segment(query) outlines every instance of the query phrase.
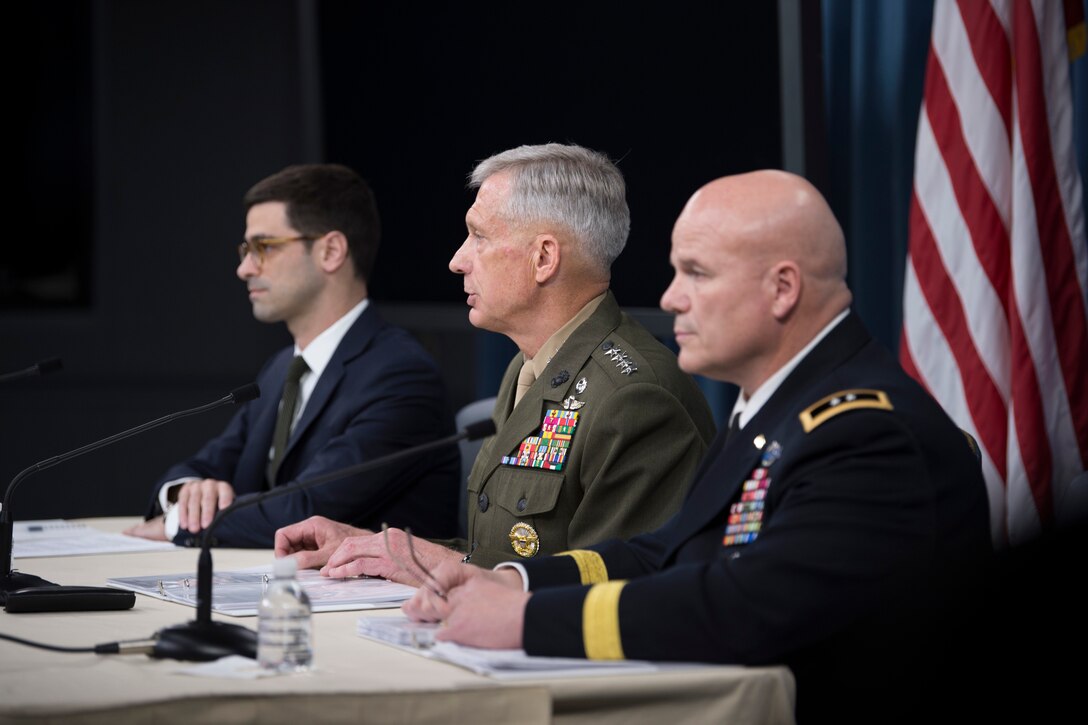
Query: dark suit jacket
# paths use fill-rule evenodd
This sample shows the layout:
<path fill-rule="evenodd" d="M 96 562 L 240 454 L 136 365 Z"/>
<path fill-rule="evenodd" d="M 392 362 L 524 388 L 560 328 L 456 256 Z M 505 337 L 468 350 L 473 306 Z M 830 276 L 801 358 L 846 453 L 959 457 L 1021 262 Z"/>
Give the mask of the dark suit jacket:
<path fill-rule="evenodd" d="M 987 497 L 980 469 L 963 435 L 939 407 L 866 332 L 852 313 L 815 347 L 746 426 L 727 441 L 720 435 L 713 443 L 678 514 L 657 531 L 626 541 L 610 541 L 575 555 L 525 562 L 534 594 L 527 607 L 524 634 L 526 651 L 541 655 L 584 656 L 611 631 L 625 658 L 748 664 L 788 663 L 797 675 L 799 712 L 818 719 L 833 711 L 841 721 L 865 716 L 884 723 L 898 709 L 934 693 L 921 684 L 949 652 L 948 630 L 935 627 L 954 612 L 971 574 L 987 567 L 991 554 Z M 768 479 L 761 522 L 752 542 L 727 545 L 725 535 L 732 504 L 740 501 L 746 481 Z M 568 586 L 595 565 L 601 593 L 612 587 L 613 603 L 600 605 L 586 596 L 592 587 Z M 913 701 L 890 698 L 879 711 L 865 712 L 860 703 L 912 692 Z"/>
<path fill-rule="evenodd" d="M 555 553 L 617 537 L 629 537 L 658 527 L 679 509 L 691 477 L 716 430 L 704 395 L 690 376 L 679 369 L 676 355 L 622 311 L 610 291 L 591 316 L 575 329 L 516 407 L 512 403 L 523 356 L 517 355 L 507 368 L 495 405 L 496 434 L 483 442 L 468 481 L 468 534 L 475 546 L 471 561 L 485 567 L 520 557 L 511 542 L 510 531 L 517 523 L 532 526 L 537 538 L 536 556 Z M 546 410 L 563 409 L 565 400 L 577 401 L 579 418 L 561 471 L 504 464 L 503 457 L 518 453 L 522 440 L 539 433 Z"/>
<path fill-rule="evenodd" d="M 344 336 L 318 381 L 289 440 L 275 485 L 311 478 L 452 434 L 454 429 L 444 387 L 434 361 L 408 332 L 384 322 L 371 303 Z M 455 445 L 428 455 L 283 496 L 238 511 L 222 519 L 213 532 L 218 546 L 271 547 L 276 529 L 316 514 L 366 528 L 378 528 L 383 521 L 400 527 L 409 526 L 421 535 L 441 536 L 456 533 L 460 458 Z M 153 500 L 162 483 L 189 475 L 229 481 L 239 497 L 264 490 L 269 449 L 288 365 L 294 355 L 292 346 L 277 353 L 264 366 L 256 379 L 262 396 L 244 405 L 222 434 L 208 442 L 193 458 L 170 468 L 154 488 Z M 189 543 L 190 535 L 182 530 L 174 542 Z M 158 504 L 154 499 L 152 514 L 157 514 Z"/>

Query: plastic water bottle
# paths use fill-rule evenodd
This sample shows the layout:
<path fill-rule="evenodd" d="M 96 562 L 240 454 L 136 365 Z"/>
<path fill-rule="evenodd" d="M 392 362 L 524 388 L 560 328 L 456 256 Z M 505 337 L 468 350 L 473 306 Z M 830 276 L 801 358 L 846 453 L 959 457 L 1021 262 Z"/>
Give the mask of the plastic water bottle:
<path fill-rule="evenodd" d="M 311 602 L 296 578 L 297 564 L 292 556 L 276 559 L 273 565 L 273 577 L 263 595 L 258 608 L 258 637 L 257 658 L 260 667 L 281 672 L 297 672 L 311 669 L 313 661 L 311 614 Z"/>

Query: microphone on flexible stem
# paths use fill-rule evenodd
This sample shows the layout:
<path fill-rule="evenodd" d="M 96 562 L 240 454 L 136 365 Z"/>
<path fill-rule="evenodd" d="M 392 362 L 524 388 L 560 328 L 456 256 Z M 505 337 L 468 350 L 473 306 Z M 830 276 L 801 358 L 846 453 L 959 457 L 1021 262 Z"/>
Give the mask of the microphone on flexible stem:
<path fill-rule="evenodd" d="M 232 512 L 264 502 L 271 498 L 303 490 L 349 476 L 358 474 L 464 440 L 474 440 L 492 435 L 496 430 L 493 420 L 487 419 L 469 425 L 456 434 L 302 481 L 291 482 L 273 489 L 235 500 L 228 506 L 218 511 L 210 524 L 203 532 L 197 570 L 197 614 L 193 621 L 159 630 L 154 636 L 155 643 L 148 656 L 181 660 L 208 661 L 231 655 L 239 655 L 256 658 L 256 632 L 245 627 L 211 620 L 213 569 L 210 548 L 216 526 Z"/>
<path fill-rule="evenodd" d="M 20 472 L 7 486 L 0 512 L 0 564 L 4 573 L 0 578 L 0 602 L 4 603 L 9 611 L 13 611 L 12 603 L 23 597 L 35 604 L 18 607 L 18 611 L 83 611 L 106 608 L 117 608 L 116 589 L 105 587 L 63 587 L 35 576 L 17 572 L 12 567 L 14 521 L 11 512 L 11 498 L 18 485 L 31 474 L 175 420 L 231 404 L 245 402 L 259 397 L 260 392 L 256 383 L 250 383 L 211 403 L 187 410 L 176 412 L 66 453 L 42 461 Z M 30 588 L 34 591 L 17 592 Z"/>
<path fill-rule="evenodd" d="M 0 383 L 38 375 L 43 375 L 58 371 L 62 368 L 61 358 L 57 357 L 52 357 L 40 361 L 32 366 L 21 370 L 0 374 Z"/>

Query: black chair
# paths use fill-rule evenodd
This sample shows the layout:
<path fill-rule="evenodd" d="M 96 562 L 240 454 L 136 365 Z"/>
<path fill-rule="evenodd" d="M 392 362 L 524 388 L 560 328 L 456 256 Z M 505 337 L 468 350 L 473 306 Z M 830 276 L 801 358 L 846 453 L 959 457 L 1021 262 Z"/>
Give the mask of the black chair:
<path fill-rule="evenodd" d="M 459 442 L 461 461 L 461 482 L 459 506 L 459 536 L 463 538 L 467 535 L 467 515 L 466 502 L 468 477 L 483 441 L 479 439 L 474 441 L 463 440 Z M 462 430 L 468 425 L 492 417 L 496 397 L 489 397 L 472 402 L 462 407 L 455 415 L 455 422 L 457 430 Z"/>

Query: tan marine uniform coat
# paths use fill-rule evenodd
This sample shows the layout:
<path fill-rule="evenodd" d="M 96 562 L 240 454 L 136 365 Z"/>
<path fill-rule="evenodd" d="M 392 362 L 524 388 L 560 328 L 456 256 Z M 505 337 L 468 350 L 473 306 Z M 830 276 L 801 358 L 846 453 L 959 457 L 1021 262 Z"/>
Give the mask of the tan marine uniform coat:
<path fill-rule="evenodd" d="M 678 510 L 695 469 L 716 431 L 705 397 L 692 378 L 678 368 L 676 355 L 621 311 L 610 291 L 590 318 L 571 334 L 515 409 L 511 411 L 522 355 L 515 356 L 503 377 L 494 411 L 497 433 L 483 443 L 468 479 L 468 537 L 473 563 L 487 568 L 503 561 L 550 554 L 656 529 Z M 548 410 L 579 414 L 560 470 L 504 464 L 503 457 L 517 455 L 525 438 L 539 435 Z"/>

